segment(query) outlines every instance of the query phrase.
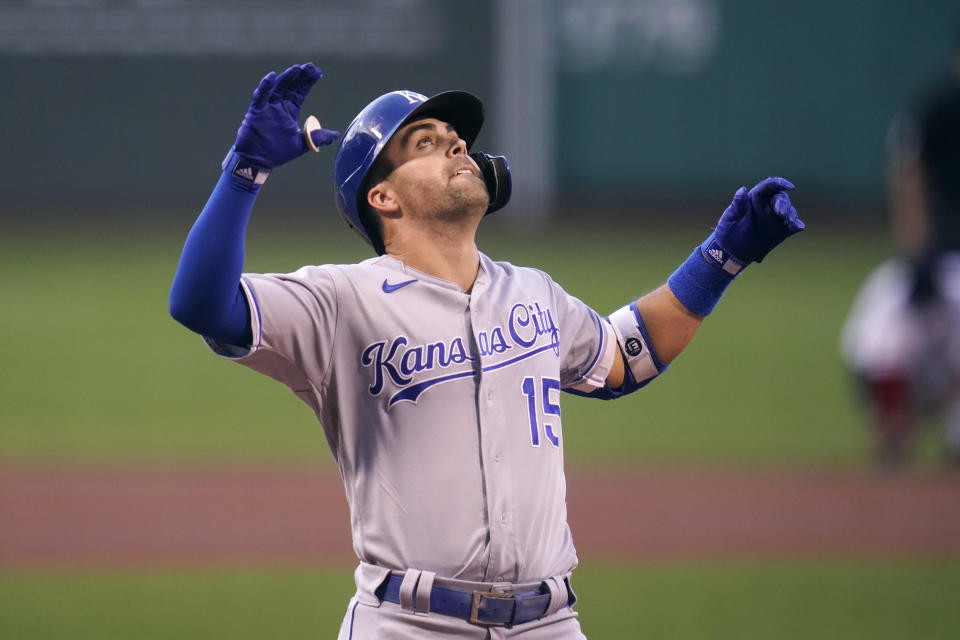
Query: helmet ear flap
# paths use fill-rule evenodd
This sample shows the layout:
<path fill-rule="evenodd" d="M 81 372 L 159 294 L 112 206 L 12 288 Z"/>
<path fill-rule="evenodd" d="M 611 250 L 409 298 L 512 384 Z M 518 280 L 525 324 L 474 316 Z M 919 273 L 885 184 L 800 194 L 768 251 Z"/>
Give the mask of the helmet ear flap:
<path fill-rule="evenodd" d="M 489 195 L 489 205 L 485 215 L 492 213 L 504 207 L 510 199 L 512 191 L 512 180 L 508 160 L 503 156 L 494 156 L 481 152 L 475 152 L 469 154 L 479 167 Z"/>

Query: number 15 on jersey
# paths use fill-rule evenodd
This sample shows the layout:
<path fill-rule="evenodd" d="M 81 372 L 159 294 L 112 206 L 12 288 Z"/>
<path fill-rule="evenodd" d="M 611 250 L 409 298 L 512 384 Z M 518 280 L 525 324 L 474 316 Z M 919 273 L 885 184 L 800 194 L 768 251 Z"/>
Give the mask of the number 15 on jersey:
<path fill-rule="evenodd" d="M 559 402 L 560 383 L 558 379 L 546 377 L 539 378 L 539 385 L 536 378 L 527 376 L 522 380 L 521 391 L 526 396 L 531 439 L 532 446 L 540 447 L 540 434 L 542 430 L 546 438 L 555 448 L 559 448 L 559 437 L 554 431 L 554 425 L 546 421 L 548 416 L 560 416 L 560 403 L 551 401 L 550 392 L 555 391 Z M 537 414 L 537 398 L 538 394 L 541 400 L 544 422 L 541 429 Z"/>

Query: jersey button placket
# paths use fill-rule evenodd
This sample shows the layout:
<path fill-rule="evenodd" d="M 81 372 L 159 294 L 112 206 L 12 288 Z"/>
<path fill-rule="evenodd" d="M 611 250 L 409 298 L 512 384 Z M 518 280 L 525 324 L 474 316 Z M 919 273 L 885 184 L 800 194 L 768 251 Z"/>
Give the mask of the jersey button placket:
<path fill-rule="evenodd" d="M 487 302 L 488 296 L 473 296 L 470 307 L 470 318 L 474 334 L 472 347 L 481 364 L 477 410 L 480 425 L 481 455 L 487 486 L 487 509 L 490 525 L 490 553 L 486 579 L 503 580 L 505 575 L 509 579 L 515 565 L 515 541 L 507 515 L 510 509 L 510 498 L 512 490 L 509 466 L 504 463 L 501 453 L 505 444 L 509 439 L 504 432 L 508 425 L 497 402 L 499 394 L 506 392 L 497 386 L 504 378 L 501 370 L 481 370 L 497 362 L 496 354 L 486 349 L 482 355 L 479 332 L 485 332 L 484 343 L 489 345 L 489 331 L 501 322 L 491 316 Z"/>

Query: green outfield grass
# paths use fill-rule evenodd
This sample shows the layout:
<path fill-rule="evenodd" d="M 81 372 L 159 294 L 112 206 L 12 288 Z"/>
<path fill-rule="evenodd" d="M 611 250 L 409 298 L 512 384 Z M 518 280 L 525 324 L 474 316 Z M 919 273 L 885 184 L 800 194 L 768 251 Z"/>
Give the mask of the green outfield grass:
<path fill-rule="evenodd" d="M 580 601 L 581 624 L 588 637 L 600 640 L 667 638 L 674 640 L 770 639 L 789 640 L 898 640 L 905 638 L 935 640 L 955 638 L 960 622 L 955 596 L 960 588 L 960 560 L 897 562 L 817 562 L 666 564 L 619 567 L 589 565 L 577 571 L 575 585 Z M 240 570 L 122 573 L 0 573 L 0 630 L 5 638 L 129 639 L 192 638 L 334 638 L 352 591 L 351 569 L 347 567 L 336 570 L 268 571 Z"/>
<path fill-rule="evenodd" d="M 0 456 L 15 457 L 329 457 L 322 434 L 309 410 L 278 384 L 210 355 L 199 339 L 172 321 L 167 312 L 167 293 L 186 229 L 174 234 L 138 230 L 51 235 L 38 232 L 9 233 L 0 242 L 0 291 L 4 295 L 0 329 L 5 337 L 3 383 L 0 387 Z M 851 392 L 853 387 L 838 358 L 837 333 L 858 284 L 887 251 L 882 239 L 807 232 L 784 244 L 761 265 L 751 266 L 732 287 L 691 346 L 660 380 L 626 400 L 605 403 L 564 396 L 564 434 L 568 460 L 622 460 L 711 463 L 853 465 L 868 461 L 866 434 Z M 493 226 L 483 232 L 481 245 L 492 256 L 543 268 L 571 292 L 605 313 L 663 282 L 703 234 L 703 230 L 664 234 L 653 227 L 640 227 L 609 233 L 584 228 L 501 241 L 504 234 Z M 254 223 L 248 245 L 248 270 L 287 271 L 309 262 L 357 261 L 369 255 L 348 230 L 292 230 L 284 235 L 267 235 Z"/>

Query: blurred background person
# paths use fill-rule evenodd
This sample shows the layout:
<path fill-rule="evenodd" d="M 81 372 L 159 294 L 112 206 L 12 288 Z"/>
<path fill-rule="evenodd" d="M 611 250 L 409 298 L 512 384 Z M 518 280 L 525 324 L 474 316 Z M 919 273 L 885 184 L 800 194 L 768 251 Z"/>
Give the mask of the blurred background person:
<path fill-rule="evenodd" d="M 888 161 L 887 176 L 892 235 L 898 254 L 871 272 L 858 294 L 842 331 L 842 350 L 846 361 L 860 380 L 876 438 L 876 456 L 882 465 L 895 468 L 905 464 L 919 424 L 930 416 L 945 425 L 945 455 L 951 465 L 960 469 L 960 32 L 958 28 L 949 71 L 918 103 L 895 117 L 887 134 Z"/>

